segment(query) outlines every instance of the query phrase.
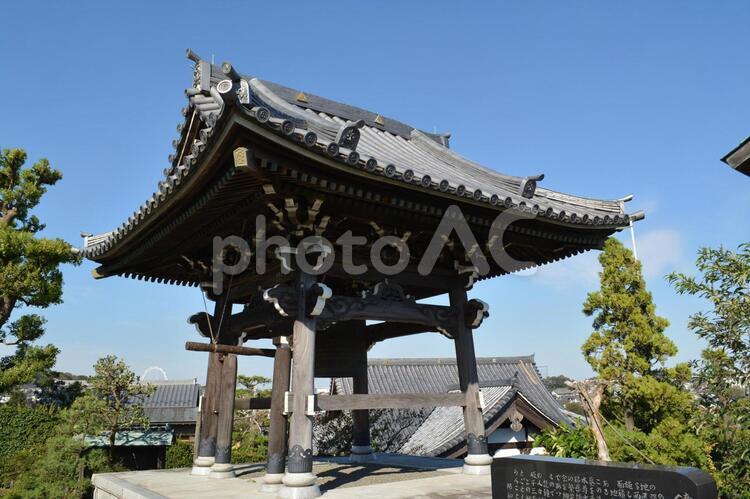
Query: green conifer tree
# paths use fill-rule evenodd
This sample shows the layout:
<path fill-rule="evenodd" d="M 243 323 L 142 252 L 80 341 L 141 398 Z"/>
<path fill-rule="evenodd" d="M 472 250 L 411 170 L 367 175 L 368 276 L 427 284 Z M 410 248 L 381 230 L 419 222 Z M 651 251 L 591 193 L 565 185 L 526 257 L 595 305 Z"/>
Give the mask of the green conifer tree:
<path fill-rule="evenodd" d="M 676 345 L 663 333 L 669 324 L 666 319 L 657 315 L 651 294 L 646 288 L 639 261 L 617 239 L 609 238 L 599 258 L 602 268 L 600 275 L 600 290 L 590 293 L 585 301 L 583 310 L 586 315 L 593 317 L 593 332 L 582 347 L 583 355 L 600 378 L 609 384 L 603 410 L 613 418 L 622 419 L 628 431 L 635 428 L 648 433 L 665 418 L 673 416 L 684 422 L 690 414 L 691 396 L 681 388 L 689 380 L 690 368 L 684 362 L 670 369 L 665 362 L 677 353 Z"/>

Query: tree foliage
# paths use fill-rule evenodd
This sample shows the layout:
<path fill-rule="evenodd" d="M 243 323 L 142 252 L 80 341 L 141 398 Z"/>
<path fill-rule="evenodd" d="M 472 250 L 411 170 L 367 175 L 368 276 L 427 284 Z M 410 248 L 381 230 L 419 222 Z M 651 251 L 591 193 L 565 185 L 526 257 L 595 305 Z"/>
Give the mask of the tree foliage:
<path fill-rule="evenodd" d="M 112 450 L 114 446 L 116 435 L 119 430 L 130 428 L 146 428 L 149 424 L 141 403 L 145 397 L 153 393 L 153 387 L 141 384 L 125 362 L 115 356 L 111 355 L 98 360 L 94 366 L 95 375 L 90 378 L 90 389 L 87 394 L 76 399 L 69 410 L 73 430 L 77 433 L 91 435 L 106 432 Z"/>
<path fill-rule="evenodd" d="M 690 395 L 681 389 L 690 377 L 689 365 L 682 363 L 670 368 L 665 365 L 666 361 L 677 353 L 676 345 L 663 333 L 669 324 L 666 319 L 657 315 L 651 293 L 647 290 L 640 263 L 617 239 L 609 238 L 599 258 L 602 268 L 600 275 L 600 290 L 590 293 L 584 303 L 583 312 L 593 318 L 593 332 L 582 347 L 585 358 L 600 378 L 610 384 L 604 409 L 610 416 L 623 418 L 629 430 L 638 429 L 648 432 L 666 417 L 684 418 L 691 403 Z"/>
<path fill-rule="evenodd" d="M 153 391 L 151 387 L 141 385 L 125 363 L 114 356 L 106 356 L 94 365 L 95 375 L 89 379 L 90 387 L 86 393 L 76 399 L 69 408 L 56 412 L 59 423 L 44 442 L 27 447 L 12 458 L 17 478 L 8 496 L 13 498 L 82 497 L 90 494 L 92 473 L 114 471 L 124 468 L 113 459 L 113 444 L 117 431 L 128 428 L 149 426 L 139 400 Z M 84 437 L 104 433 L 109 437 L 110 447 L 106 449 L 89 448 Z M 28 410 L 41 411 L 39 406 Z"/>
<path fill-rule="evenodd" d="M 0 342 L 16 346 L 14 354 L 0 359 L 0 393 L 8 393 L 19 385 L 33 381 L 37 374 L 48 370 L 54 365 L 58 349 L 52 345 L 38 346 L 33 344 L 44 334 L 44 319 L 36 313 L 24 314 L 11 321 L 11 313 L 22 307 L 44 308 L 61 303 L 63 278 L 60 266 L 67 263 L 76 264 L 81 260 L 75 249 L 63 240 L 38 237 L 37 233 L 45 227 L 31 211 L 37 206 L 49 187 L 58 182 L 63 177 L 59 171 L 52 168 L 47 160 L 43 159 L 29 167 L 24 167 L 27 157 L 22 149 L 7 149 L 0 152 Z"/>
<path fill-rule="evenodd" d="M 42 445 L 46 440 L 54 435 L 56 426 L 60 423 L 60 417 L 57 411 L 44 407 L 29 407 L 9 405 L 2 405 L 0 409 L 0 454 L 0 485 L 8 485 L 16 474 L 15 457 L 18 453 L 35 446 Z"/>
<path fill-rule="evenodd" d="M 549 427 L 543 430 L 539 435 L 535 436 L 535 446 L 544 447 L 550 455 L 557 457 L 565 457 L 576 458 L 595 459 L 597 455 L 597 448 L 590 427 L 581 425 L 577 425 L 571 426 L 563 425 L 559 427 Z"/>
<path fill-rule="evenodd" d="M 708 345 L 695 365 L 695 383 L 700 395 L 700 410 L 693 414 L 694 425 L 704 441 L 711 443 L 711 454 L 719 469 L 723 493 L 728 497 L 750 496 L 750 399 L 747 394 L 750 387 L 750 243 L 741 245 L 737 250 L 703 248 L 699 251 L 696 266 L 700 276 L 690 276 L 680 273 L 672 273 L 667 277 L 679 293 L 700 297 L 708 302 L 711 309 L 692 314 L 687 325 L 698 337 L 706 341 Z"/>
<path fill-rule="evenodd" d="M 12 462 L 16 475 L 15 483 L 7 495 L 8 498 L 46 498 L 59 497 L 72 498 L 89 496 L 91 489 L 90 476 L 97 472 L 119 471 L 123 468 L 112 462 L 105 449 L 88 449 L 82 435 L 77 431 L 80 413 L 69 409 L 61 412 L 61 420 L 52 433 L 44 442 L 25 449 L 15 455 Z"/>
<path fill-rule="evenodd" d="M 566 382 L 573 381 L 572 379 L 564 375 L 557 375 L 553 376 L 548 376 L 543 379 L 546 388 L 551 391 L 557 389 L 561 389 L 568 388 Z"/>
<path fill-rule="evenodd" d="M 271 379 L 261 375 L 238 375 L 237 383 L 241 388 L 237 388 L 237 397 L 270 397 L 271 391 L 270 389 L 260 389 L 260 387 L 271 383 Z"/>

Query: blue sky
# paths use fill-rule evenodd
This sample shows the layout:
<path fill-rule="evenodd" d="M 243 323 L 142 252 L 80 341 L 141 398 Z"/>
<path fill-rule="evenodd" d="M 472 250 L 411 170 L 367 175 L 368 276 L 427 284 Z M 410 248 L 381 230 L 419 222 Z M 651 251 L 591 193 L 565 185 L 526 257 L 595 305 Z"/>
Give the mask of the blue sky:
<path fill-rule="evenodd" d="M 671 270 L 690 271 L 698 247 L 705 245 L 734 247 L 750 238 L 750 180 L 720 163 L 718 159 L 750 133 L 747 50 L 750 43 L 749 2 L 597 2 L 569 1 L 482 3 L 446 2 L 289 2 L 264 3 L 129 2 L 116 5 L 104 2 L 14 2 L 3 5 L 3 28 L 0 32 L 0 93 L 4 96 L 0 124 L 0 147 L 26 147 L 32 161 L 45 156 L 64 173 L 64 180 L 52 189 L 36 213 L 49 225 L 45 233 L 80 245 L 79 231 L 104 232 L 120 224 L 154 191 L 167 162 L 192 68 L 183 53 L 188 46 L 203 56 L 230 61 L 243 72 L 372 110 L 424 129 L 453 132 L 452 149 L 489 167 L 515 175 L 545 173 L 544 186 L 580 195 L 607 198 L 636 194 L 628 209 L 645 209 L 648 217 L 636 227 L 640 257 L 659 312 L 672 322 L 668 334 L 680 348 L 679 360 L 697 357 L 702 347 L 685 327 L 688 315 L 703 305 L 699 301 L 675 295 L 663 278 Z M 61 347 L 58 369 L 87 374 L 96 359 L 111 352 L 121 356 L 139 373 L 152 364 L 162 366 L 171 378 L 205 377 L 205 355 L 183 351 L 184 341 L 197 338 L 185 318 L 204 307 L 199 291 L 120 278 L 94 281 L 91 262 L 65 269 L 65 304 L 43 312 L 49 320 L 46 340 Z M 531 354 L 552 374 L 589 375 L 579 347 L 590 332 L 590 321 L 580 311 L 587 292 L 597 288 L 597 255 L 591 253 L 540 269 L 534 275 L 505 277 L 477 285 L 469 295 L 490 302 L 492 315 L 475 335 L 478 356 Z M 452 356 L 454 346 L 439 335 L 422 335 L 376 345 L 370 356 Z M 242 358 L 240 371 L 270 374 L 269 361 Z"/>

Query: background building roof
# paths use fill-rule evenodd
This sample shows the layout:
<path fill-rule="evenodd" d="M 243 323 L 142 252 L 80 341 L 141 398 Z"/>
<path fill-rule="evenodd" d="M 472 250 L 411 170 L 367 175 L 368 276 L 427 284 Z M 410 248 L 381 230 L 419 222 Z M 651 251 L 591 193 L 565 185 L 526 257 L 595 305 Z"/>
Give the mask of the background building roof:
<path fill-rule="evenodd" d="M 144 411 L 151 424 L 170 423 L 194 423 L 196 420 L 201 388 L 196 379 L 188 380 L 151 381 L 147 382 L 155 388 L 154 392 L 143 401 Z"/>
<path fill-rule="evenodd" d="M 542 418 L 549 420 L 551 424 L 570 423 L 569 419 L 552 395 L 544 385 L 532 356 L 478 358 L 477 363 L 480 385 L 485 403 L 483 414 L 486 426 L 504 413 L 512 401 L 519 397 L 535 408 Z M 401 393 L 441 393 L 458 390 L 458 372 L 455 359 L 445 358 L 427 359 L 372 359 L 368 361 L 368 390 L 372 394 Z M 410 413 L 414 422 L 409 430 L 410 438 L 398 449 L 399 453 L 436 456 L 456 447 L 465 440 L 462 411 L 461 407 L 439 407 Z M 335 393 L 352 394 L 352 378 L 333 378 L 331 390 Z"/>

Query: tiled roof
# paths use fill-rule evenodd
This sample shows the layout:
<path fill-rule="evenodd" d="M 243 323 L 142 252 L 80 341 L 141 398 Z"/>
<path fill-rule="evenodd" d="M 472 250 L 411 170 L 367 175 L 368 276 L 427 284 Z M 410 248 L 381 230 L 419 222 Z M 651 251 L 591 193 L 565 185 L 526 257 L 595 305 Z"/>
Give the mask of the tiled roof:
<path fill-rule="evenodd" d="M 436 407 L 427 418 L 412 435 L 410 439 L 399 449 L 398 453 L 411 455 L 438 456 L 464 439 L 464 427 L 463 412 L 461 407 Z M 486 425 L 518 392 L 509 385 L 503 386 L 491 386 L 482 388 L 485 405 L 483 412 L 483 418 Z"/>
<path fill-rule="evenodd" d="M 494 357 L 477 359 L 478 375 L 485 402 L 484 418 L 486 423 L 496 417 L 513 397 L 522 396 L 546 418 L 557 424 L 570 421 L 554 398 L 544 385 L 534 362 L 534 356 Z M 447 358 L 427 359 L 368 359 L 368 391 L 374 394 L 399 393 L 442 393 L 458 389 L 458 373 L 455 359 Z M 457 407 L 441 407 L 423 413 L 423 422 L 414 428 L 412 436 L 398 452 L 436 456 L 456 446 L 464 439 L 462 409 Z M 334 378 L 332 390 L 337 393 L 350 394 L 353 388 L 351 378 Z"/>
<path fill-rule="evenodd" d="M 194 379 L 182 381 L 153 381 L 149 382 L 155 389 L 153 393 L 143 401 L 144 412 L 149 419 L 151 424 L 170 423 L 192 423 L 196 421 L 201 386 Z"/>
<path fill-rule="evenodd" d="M 177 126 L 181 136 L 174 141 L 175 151 L 156 192 L 118 228 L 103 234 L 85 237 L 84 250 L 87 257 L 96 260 L 155 214 L 163 203 L 179 190 L 181 184 L 200 167 L 203 153 L 215 139 L 217 129 L 222 128 L 229 107 L 235 108 L 260 125 L 287 139 L 289 148 L 305 148 L 321 156 L 361 170 L 370 175 L 403 182 L 416 189 L 441 192 L 446 195 L 531 214 L 567 225 L 616 229 L 630 224 L 631 216 L 625 213 L 622 200 L 600 200 L 564 194 L 540 187 L 523 196 L 524 186 L 536 181 L 531 177 L 524 178 L 506 175 L 468 160 L 446 147 L 447 137 L 427 133 L 378 114 L 262 80 L 237 74 L 231 66 L 212 66 L 191 53 L 190 57 L 196 61 L 195 85 L 186 91 L 188 106 L 184 111 L 186 122 Z M 357 140 L 347 141 L 344 130 L 354 130 Z M 636 220 L 644 216 L 639 212 L 631 217 Z"/>
<path fill-rule="evenodd" d="M 132 430 L 121 430 L 116 432 L 115 442 L 115 446 L 133 446 L 137 447 L 146 446 L 167 446 L 172 444 L 174 432 L 171 429 L 163 430 L 150 429 L 146 431 Z M 85 444 L 90 447 L 109 447 L 109 438 L 105 434 L 95 436 L 85 436 L 84 439 Z"/>

